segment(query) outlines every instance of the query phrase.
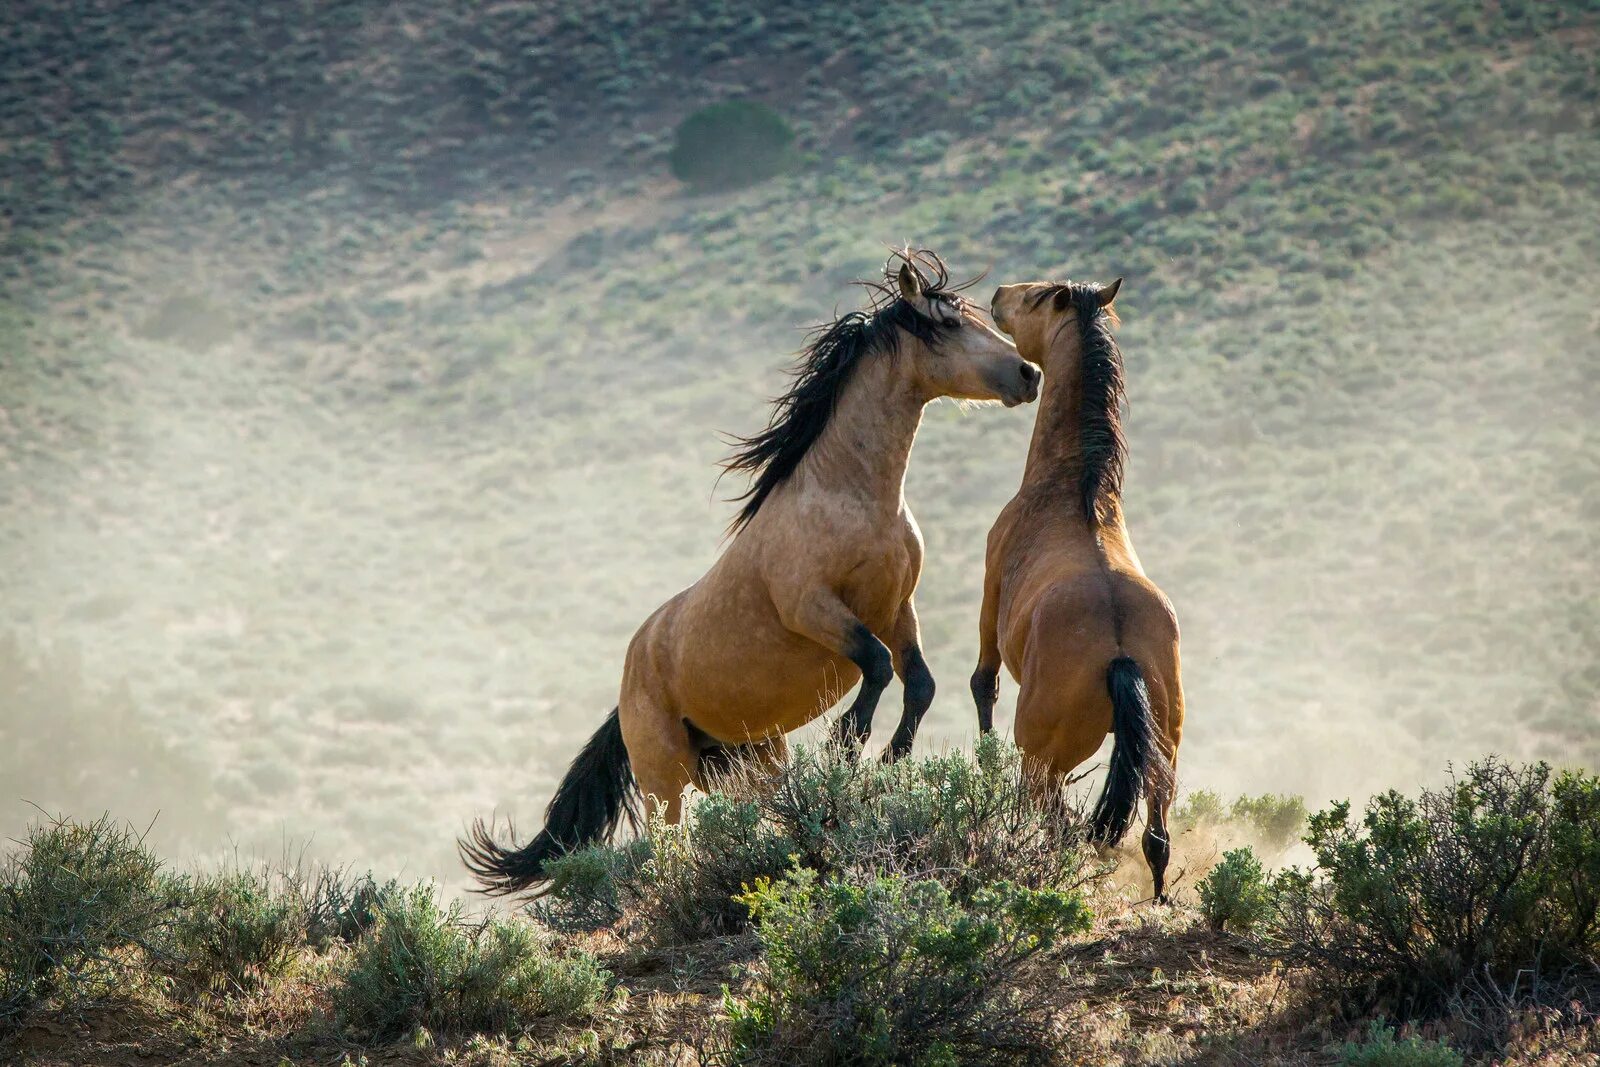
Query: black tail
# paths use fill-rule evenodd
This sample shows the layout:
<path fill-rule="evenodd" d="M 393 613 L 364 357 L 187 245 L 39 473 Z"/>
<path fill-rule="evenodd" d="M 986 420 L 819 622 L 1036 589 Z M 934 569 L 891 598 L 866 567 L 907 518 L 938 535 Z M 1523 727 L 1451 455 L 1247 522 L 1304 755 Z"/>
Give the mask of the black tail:
<path fill-rule="evenodd" d="M 618 709 L 614 710 L 570 766 L 546 811 L 546 827 L 521 849 L 499 845 L 481 819 L 474 822 L 469 839 L 457 842 L 464 863 L 490 895 L 507 894 L 526 890 L 546 880 L 545 863 L 570 851 L 609 838 L 624 818 L 636 829 L 639 824 L 639 791 L 632 774 L 628 754 L 622 737 Z"/>
<path fill-rule="evenodd" d="M 1114 743 L 1107 779 L 1092 816 L 1091 836 L 1098 843 L 1113 846 L 1119 844 L 1132 822 L 1135 810 L 1153 772 L 1152 761 L 1160 757 L 1156 755 L 1148 690 L 1140 666 L 1128 656 L 1118 656 L 1108 666 L 1106 676 L 1107 689 L 1112 703 L 1112 728 Z"/>

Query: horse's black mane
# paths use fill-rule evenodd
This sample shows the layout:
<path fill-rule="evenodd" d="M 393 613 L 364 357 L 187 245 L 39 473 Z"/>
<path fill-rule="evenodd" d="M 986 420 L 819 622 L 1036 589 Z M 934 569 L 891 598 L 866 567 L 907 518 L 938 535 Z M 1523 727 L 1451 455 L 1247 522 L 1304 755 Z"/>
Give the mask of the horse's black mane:
<path fill-rule="evenodd" d="M 1092 284 L 1068 281 L 1053 286 L 1034 297 L 1035 305 L 1052 298 L 1058 308 L 1073 308 L 1080 338 L 1081 393 L 1079 439 L 1080 468 L 1078 490 L 1085 517 L 1109 522 L 1111 500 L 1121 494 L 1126 458 L 1126 441 L 1121 422 L 1121 410 L 1126 396 L 1122 355 L 1111 330 L 1117 321 L 1114 310 L 1100 305 L 1099 288 Z M 1062 328 L 1075 320 L 1068 317 Z"/>
<path fill-rule="evenodd" d="M 948 327 L 925 316 L 901 296 L 896 281 L 899 264 L 907 264 L 922 275 L 923 296 L 965 307 L 959 292 L 972 283 L 952 285 L 946 264 L 932 251 L 906 249 L 893 254 L 881 280 L 856 282 L 871 293 L 868 306 L 813 329 L 811 342 L 800 353 L 792 387 L 775 401 L 767 428 L 752 437 L 734 437 L 735 452 L 722 464 L 726 471 L 743 471 L 753 476 L 749 488 L 734 500 L 744 501 L 729 530 L 738 533 L 754 516 L 772 492 L 792 473 L 826 427 L 843 392 L 860 362 L 874 351 L 894 352 L 901 329 L 925 344 L 934 344 Z"/>

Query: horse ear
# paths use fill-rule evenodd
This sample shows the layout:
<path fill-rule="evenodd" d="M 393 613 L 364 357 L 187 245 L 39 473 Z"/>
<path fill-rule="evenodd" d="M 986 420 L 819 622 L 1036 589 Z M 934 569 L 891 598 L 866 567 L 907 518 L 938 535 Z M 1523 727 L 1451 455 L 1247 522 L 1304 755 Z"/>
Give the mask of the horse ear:
<path fill-rule="evenodd" d="M 908 301 L 915 302 L 921 298 L 923 291 L 922 279 L 919 272 L 914 269 L 910 263 L 906 262 L 901 265 L 898 274 L 898 284 L 901 295 Z"/>
<path fill-rule="evenodd" d="M 1124 279 L 1119 277 L 1110 284 L 1100 287 L 1097 293 L 1098 305 L 1103 308 L 1108 307 L 1114 300 Z"/>

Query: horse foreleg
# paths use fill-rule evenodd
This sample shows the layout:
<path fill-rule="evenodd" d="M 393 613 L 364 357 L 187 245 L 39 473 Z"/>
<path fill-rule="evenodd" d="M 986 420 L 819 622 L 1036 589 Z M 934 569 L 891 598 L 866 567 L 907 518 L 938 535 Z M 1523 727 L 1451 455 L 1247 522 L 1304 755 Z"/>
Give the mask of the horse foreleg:
<path fill-rule="evenodd" d="M 830 589 L 818 589 L 787 609 L 780 607 L 780 614 L 786 627 L 851 660 L 861 670 L 862 680 L 855 700 L 835 725 L 833 738 L 857 754 L 869 735 L 876 707 L 882 693 L 894 676 L 893 657 L 889 649 Z"/>
<path fill-rule="evenodd" d="M 902 716 L 883 758 L 891 762 L 910 754 L 920 722 L 933 702 L 936 689 L 935 681 L 925 661 L 920 645 L 920 629 L 913 602 L 908 598 L 897 618 L 894 633 L 894 668 L 904 686 L 904 702 Z"/>

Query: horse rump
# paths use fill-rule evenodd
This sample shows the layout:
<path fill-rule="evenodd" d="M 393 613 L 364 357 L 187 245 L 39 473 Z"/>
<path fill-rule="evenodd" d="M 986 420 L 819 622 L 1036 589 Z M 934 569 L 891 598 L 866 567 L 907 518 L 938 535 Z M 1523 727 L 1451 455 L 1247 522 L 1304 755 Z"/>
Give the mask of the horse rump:
<path fill-rule="evenodd" d="M 530 890 L 547 879 L 546 863 L 572 850 L 609 839 L 624 819 L 635 829 L 640 824 L 640 796 L 622 736 L 618 709 L 614 709 L 569 767 L 546 811 L 546 827 L 522 848 L 500 845 L 482 820 L 475 820 L 468 839 L 457 842 L 464 863 L 489 895 L 502 895 Z"/>

